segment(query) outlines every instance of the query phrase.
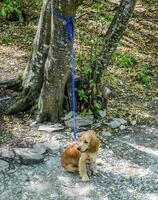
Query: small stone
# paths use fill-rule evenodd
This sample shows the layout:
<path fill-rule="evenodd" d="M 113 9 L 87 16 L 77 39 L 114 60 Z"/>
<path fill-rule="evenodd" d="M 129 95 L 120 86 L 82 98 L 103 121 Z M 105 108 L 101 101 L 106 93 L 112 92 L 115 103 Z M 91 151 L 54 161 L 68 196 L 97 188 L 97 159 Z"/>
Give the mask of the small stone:
<path fill-rule="evenodd" d="M 64 120 L 68 120 L 73 117 L 73 112 L 72 111 L 70 112 L 66 115 L 65 114 Z"/>
<path fill-rule="evenodd" d="M 133 120 L 130 122 L 132 126 L 135 126 L 137 122 L 136 120 Z"/>
<path fill-rule="evenodd" d="M 37 121 L 33 121 L 30 125 L 30 127 L 33 127 L 37 125 Z"/>
<path fill-rule="evenodd" d="M 101 159 L 97 159 L 96 162 L 96 164 L 100 166 L 104 165 L 104 161 Z"/>
<path fill-rule="evenodd" d="M 121 118 L 113 118 L 114 121 L 118 121 L 119 122 L 123 125 L 127 124 L 127 121 L 125 119 Z"/>
<path fill-rule="evenodd" d="M 120 126 L 120 130 L 125 130 L 127 127 L 128 126 L 122 125 Z"/>
<path fill-rule="evenodd" d="M 114 129 L 120 127 L 121 123 L 118 121 L 112 121 L 110 122 L 104 122 L 104 124 L 109 126 L 110 128 Z"/>
<path fill-rule="evenodd" d="M 0 160 L 0 172 L 5 170 L 9 167 L 9 163 L 3 160 Z"/>
<path fill-rule="evenodd" d="M 106 117 L 106 112 L 102 110 L 99 110 L 98 113 L 100 116 L 101 117 L 103 118 Z"/>
<path fill-rule="evenodd" d="M 39 163 L 43 161 L 44 159 L 43 155 L 42 155 L 34 150 L 35 149 L 27 148 L 14 148 L 14 153 L 15 151 L 16 156 L 20 158 L 23 164 L 30 164 Z"/>
<path fill-rule="evenodd" d="M 110 90 L 111 89 L 105 86 L 103 90 L 103 95 L 105 99 L 109 99 L 107 98 L 111 95 L 112 91 Z"/>
<path fill-rule="evenodd" d="M 102 122 L 97 122 L 99 123 L 94 124 L 94 127 L 98 128 L 102 126 Z"/>
<path fill-rule="evenodd" d="M 102 135 L 106 137 L 111 137 L 113 135 L 111 133 L 107 131 L 104 131 L 103 130 Z"/>

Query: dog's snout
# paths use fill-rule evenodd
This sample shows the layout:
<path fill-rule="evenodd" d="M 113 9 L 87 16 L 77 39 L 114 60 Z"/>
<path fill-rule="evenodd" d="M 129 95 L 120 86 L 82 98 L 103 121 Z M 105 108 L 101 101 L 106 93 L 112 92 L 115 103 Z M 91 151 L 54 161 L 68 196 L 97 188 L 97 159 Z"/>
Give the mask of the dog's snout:
<path fill-rule="evenodd" d="M 82 148 L 78 146 L 77 149 L 78 150 L 80 151 L 81 149 Z"/>

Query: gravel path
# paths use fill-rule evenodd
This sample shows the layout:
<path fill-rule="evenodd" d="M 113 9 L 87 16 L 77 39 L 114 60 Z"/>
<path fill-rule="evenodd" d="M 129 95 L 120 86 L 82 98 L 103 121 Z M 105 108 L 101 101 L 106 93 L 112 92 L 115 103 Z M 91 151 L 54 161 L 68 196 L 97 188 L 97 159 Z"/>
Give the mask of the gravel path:
<path fill-rule="evenodd" d="M 101 172 L 101 176 L 97 177 L 91 177 L 90 182 L 84 183 L 82 182 L 77 174 L 68 173 L 64 171 L 60 164 L 60 157 L 61 149 L 53 154 L 46 155 L 43 163 L 31 165 L 21 165 L 20 160 L 9 162 L 9 168 L 0 173 L 0 199 L 3 200 L 67 200 L 141 200 L 158 200 L 158 129 L 146 127 L 142 133 L 111 138 L 107 146 L 102 145 L 100 152 L 98 163 L 98 167 Z M 69 140 L 71 142 L 70 135 L 61 132 L 53 133 L 53 138 L 63 144 L 67 145 Z"/>

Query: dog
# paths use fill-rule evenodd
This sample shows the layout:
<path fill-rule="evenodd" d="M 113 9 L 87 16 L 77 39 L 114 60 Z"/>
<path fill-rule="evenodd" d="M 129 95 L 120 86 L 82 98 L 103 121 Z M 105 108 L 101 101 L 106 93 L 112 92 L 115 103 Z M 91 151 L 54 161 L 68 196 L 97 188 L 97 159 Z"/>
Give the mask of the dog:
<path fill-rule="evenodd" d="M 100 143 L 99 139 L 96 136 L 94 131 L 93 130 L 89 130 L 82 133 L 82 135 L 79 139 L 76 144 L 72 144 L 66 149 L 64 151 L 61 156 L 61 163 L 62 165 L 65 169 L 66 170 L 70 172 L 75 172 L 79 171 L 79 173 L 83 181 L 88 181 L 89 179 L 86 166 L 88 164 L 92 164 L 92 168 L 93 172 L 95 175 L 99 175 L 99 172 L 97 171 L 96 162 L 96 158 L 98 154 Z"/>

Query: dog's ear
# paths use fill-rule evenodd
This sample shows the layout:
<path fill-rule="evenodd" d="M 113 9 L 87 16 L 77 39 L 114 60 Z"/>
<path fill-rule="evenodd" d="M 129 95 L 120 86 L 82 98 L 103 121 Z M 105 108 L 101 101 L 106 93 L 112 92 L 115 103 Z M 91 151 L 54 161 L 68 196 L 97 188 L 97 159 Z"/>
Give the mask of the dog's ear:
<path fill-rule="evenodd" d="M 89 148 L 89 152 L 93 153 L 98 151 L 99 145 L 100 145 L 100 141 L 99 140 L 96 136 L 92 135 Z"/>

